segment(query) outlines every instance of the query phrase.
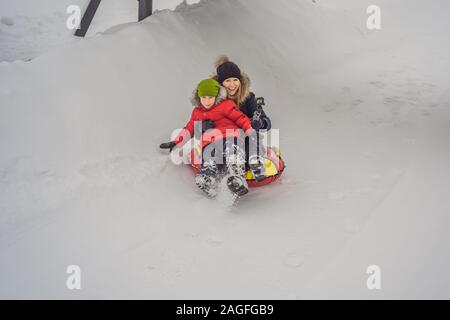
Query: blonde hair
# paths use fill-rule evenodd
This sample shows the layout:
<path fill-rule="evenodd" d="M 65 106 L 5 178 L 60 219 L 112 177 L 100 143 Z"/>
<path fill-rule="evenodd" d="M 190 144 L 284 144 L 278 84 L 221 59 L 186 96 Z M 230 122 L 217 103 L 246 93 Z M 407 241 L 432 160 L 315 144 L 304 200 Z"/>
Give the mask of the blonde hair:
<path fill-rule="evenodd" d="M 239 82 L 240 84 L 237 92 L 235 96 L 234 97 L 233 101 L 235 101 L 238 106 L 241 107 L 241 106 L 245 101 L 247 98 L 248 97 L 243 94 L 244 90 L 242 88 L 242 81 L 240 80 Z"/>

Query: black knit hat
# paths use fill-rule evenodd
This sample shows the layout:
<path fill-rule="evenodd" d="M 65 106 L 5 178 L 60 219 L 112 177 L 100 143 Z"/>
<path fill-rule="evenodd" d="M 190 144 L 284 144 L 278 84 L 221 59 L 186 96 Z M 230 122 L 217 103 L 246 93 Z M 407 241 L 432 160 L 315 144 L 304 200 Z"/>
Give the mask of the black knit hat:
<path fill-rule="evenodd" d="M 241 79 L 241 72 L 239 68 L 235 63 L 228 61 L 224 62 L 224 63 L 217 67 L 217 74 L 219 83 L 222 84 L 226 79 L 231 78 L 236 78 Z"/>

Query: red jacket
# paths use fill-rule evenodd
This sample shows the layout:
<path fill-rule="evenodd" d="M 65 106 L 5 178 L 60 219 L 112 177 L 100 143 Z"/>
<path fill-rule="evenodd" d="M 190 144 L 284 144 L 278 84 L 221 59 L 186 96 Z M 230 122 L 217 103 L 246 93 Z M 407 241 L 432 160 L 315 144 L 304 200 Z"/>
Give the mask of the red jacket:
<path fill-rule="evenodd" d="M 214 130 L 209 130 L 202 135 L 202 147 L 204 147 L 210 143 L 224 138 L 233 137 L 237 137 L 242 138 L 238 129 L 242 129 L 246 132 L 251 129 L 251 121 L 245 114 L 241 112 L 232 100 L 225 100 L 210 108 L 211 109 L 207 109 L 201 105 L 195 108 L 192 113 L 191 118 L 184 128 L 184 130 L 175 138 L 174 142 L 179 145 L 186 143 L 194 134 L 195 122 L 200 122 L 206 120 L 210 120 L 214 122 Z M 190 136 L 186 136 L 188 132 Z"/>

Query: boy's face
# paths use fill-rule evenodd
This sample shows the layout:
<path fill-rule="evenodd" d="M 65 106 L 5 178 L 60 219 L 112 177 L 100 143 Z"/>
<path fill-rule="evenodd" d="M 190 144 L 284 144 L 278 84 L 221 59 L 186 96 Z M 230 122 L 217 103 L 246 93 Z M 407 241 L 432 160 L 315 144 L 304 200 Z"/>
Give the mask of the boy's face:
<path fill-rule="evenodd" d="M 205 96 L 201 97 L 200 98 L 201 104 L 206 108 L 208 109 L 212 107 L 215 103 L 215 97 Z"/>

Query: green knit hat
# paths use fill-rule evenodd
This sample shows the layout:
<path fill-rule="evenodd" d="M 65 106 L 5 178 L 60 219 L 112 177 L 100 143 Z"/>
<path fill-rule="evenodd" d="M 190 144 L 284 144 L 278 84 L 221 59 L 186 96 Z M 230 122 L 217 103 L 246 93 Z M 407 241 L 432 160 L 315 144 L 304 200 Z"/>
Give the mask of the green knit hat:
<path fill-rule="evenodd" d="M 217 97 L 219 93 L 220 87 L 220 85 L 216 80 L 212 79 L 205 79 L 200 82 L 197 87 L 197 93 L 199 97 L 209 96 L 212 97 Z"/>

